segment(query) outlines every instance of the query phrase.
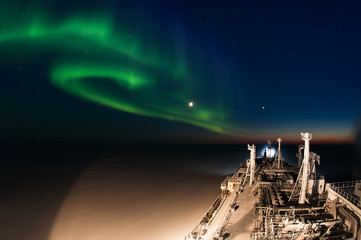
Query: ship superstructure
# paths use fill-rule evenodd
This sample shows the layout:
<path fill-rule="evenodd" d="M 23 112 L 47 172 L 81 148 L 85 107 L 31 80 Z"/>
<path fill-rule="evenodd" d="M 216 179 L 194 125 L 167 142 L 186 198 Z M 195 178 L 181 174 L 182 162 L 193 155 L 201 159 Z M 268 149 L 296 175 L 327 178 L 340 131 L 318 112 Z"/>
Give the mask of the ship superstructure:
<path fill-rule="evenodd" d="M 276 156 L 270 156 L 265 150 L 264 157 L 256 159 L 256 145 L 247 145 L 251 157 L 232 175 L 227 177 L 221 184 L 221 193 L 208 210 L 200 222 L 185 238 L 186 240 L 243 239 L 361 239 L 360 221 L 361 217 L 361 207 L 360 203 L 361 191 L 361 181 L 337 183 L 326 183 L 324 177 L 317 174 L 316 167 L 320 162 L 320 156 L 310 150 L 310 142 L 312 138 L 312 133 L 300 133 L 304 144 L 299 146 L 299 150 L 297 155 L 299 159 L 297 167 L 283 160 L 281 152 L 281 145 L 282 139 L 278 138 L 278 150 Z"/>

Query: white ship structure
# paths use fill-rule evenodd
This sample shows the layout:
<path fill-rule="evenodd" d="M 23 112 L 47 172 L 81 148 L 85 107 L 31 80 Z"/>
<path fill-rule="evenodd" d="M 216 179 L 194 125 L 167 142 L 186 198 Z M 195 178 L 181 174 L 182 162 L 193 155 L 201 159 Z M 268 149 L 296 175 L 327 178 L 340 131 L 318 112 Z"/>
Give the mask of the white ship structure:
<path fill-rule="evenodd" d="M 297 166 L 284 161 L 281 152 L 281 145 L 282 139 L 278 138 L 278 150 L 276 156 L 270 156 L 266 150 L 262 158 L 256 158 L 256 146 L 248 145 L 250 152 L 250 157 L 245 164 L 241 164 L 239 168 L 235 173 L 224 180 L 221 185 L 221 193 L 193 230 L 186 236 L 184 240 L 216 240 L 225 239 L 229 240 L 248 239 L 256 240 L 261 239 L 361 239 L 360 221 L 361 217 L 361 181 L 327 183 L 324 178 L 316 173 L 316 165 L 320 165 L 320 156 L 310 150 L 311 133 L 300 133 L 304 144 L 299 146 L 297 156 L 299 160 Z"/>

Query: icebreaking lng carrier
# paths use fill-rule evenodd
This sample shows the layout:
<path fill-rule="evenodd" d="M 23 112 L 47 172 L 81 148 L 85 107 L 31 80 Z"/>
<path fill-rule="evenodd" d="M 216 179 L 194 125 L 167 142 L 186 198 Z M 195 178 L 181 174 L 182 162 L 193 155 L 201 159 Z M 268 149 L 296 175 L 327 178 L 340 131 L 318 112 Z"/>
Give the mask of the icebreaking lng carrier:
<path fill-rule="evenodd" d="M 246 164 L 241 164 L 238 170 L 233 175 L 226 178 L 221 185 L 221 193 L 205 214 L 200 222 L 185 238 L 186 240 L 245 239 L 355 239 L 361 240 L 360 220 L 361 216 L 361 181 L 326 183 L 324 178 L 316 173 L 316 165 L 320 163 L 320 156 L 310 150 L 310 142 L 312 133 L 300 133 L 305 144 L 298 147 L 298 166 L 292 165 L 283 160 L 281 153 L 281 145 L 282 139 L 278 138 L 278 150 L 275 157 L 267 156 L 266 150 L 263 158 L 256 158 L 256 146 L 248 145 L 250 152 L 250 158 Z"/>

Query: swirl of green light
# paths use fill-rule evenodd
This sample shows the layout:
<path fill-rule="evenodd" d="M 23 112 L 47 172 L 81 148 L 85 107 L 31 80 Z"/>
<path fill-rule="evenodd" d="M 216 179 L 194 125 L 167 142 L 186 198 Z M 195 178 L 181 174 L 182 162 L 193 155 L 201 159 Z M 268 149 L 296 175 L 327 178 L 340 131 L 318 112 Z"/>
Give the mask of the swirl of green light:
<path fill-rule="evenodd" d="M 22 27 L 0 36 L 0 43 L 9 43 L 19 44 L 19 40 L 23 43 L 31 45 L 32 49 L 47 51 L 50 49 L 57 52 L 59 56 L 50 70 L 50 79 L 54 85 L 76 96 L 129 113 L 187 123 L 219 133 L 232 134 L 241 131 L 227 122 L 227 115 L 223 112 L 213 110 L 202 105 L 191 109 L 186 107 L 187 96 L 190 95 L 189 90 L 193 88 L 192 82 L 189 78 L 189 72 L 185 64 L 186 59 L 174 59 L 173 57 L 160 54 L 155 48 L 145 48 L 145 43 L 135 39 L 129 40 L 125 34 L 115 34 L 111 22 L 105 19 L 99 18 L 95 21 L 79 18 L 71 18 L 58 24 L 46 25 L 44 19 L 37 19 Z M 86 54 L 89 48 L 94 55 Z M 61 56 L 62 52 L 65 56 L 71 52 L 71 57 Z M 34 54 L 33 50 L 28 50 L 28 54 Z"/>

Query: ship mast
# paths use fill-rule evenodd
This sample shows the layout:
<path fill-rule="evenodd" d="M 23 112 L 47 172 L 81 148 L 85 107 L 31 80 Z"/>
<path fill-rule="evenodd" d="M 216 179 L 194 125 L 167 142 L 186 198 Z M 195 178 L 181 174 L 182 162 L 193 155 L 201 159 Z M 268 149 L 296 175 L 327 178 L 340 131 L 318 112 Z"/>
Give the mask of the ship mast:
<path fill-rule="evenodd" d="M 281 160 L 281 145 L 282 139 L 280 138 L 277 139 L 278 145 L 278 170 L 280 168 Z"/>
<path fill-rule="evenodd" d="M 254 144 L 252 146 L 248 144 L 248 150 L 252 151 L 250 153 L 250 185 L 252 185 L 254 180 L 255 166 L 256 165 L 255 162 L 256 156 L 255 151 L 256 153 L 256 148 Z"/>
<path fill-rule="evenodd" d="M 304 148 L 303 170 L 302 179 L 302 183 L 299 201 L 299 204 L 304 204 L 306 199 L 307 187 L 308 187 L 309 171 L 309 154 L 310 156 L 309 147 L 309 142 L 312 138 L 312 134 L 307 132 L 305 133 L 301 133 L 302 139 L 303 140 L 305 141 Z"/>

